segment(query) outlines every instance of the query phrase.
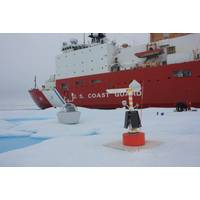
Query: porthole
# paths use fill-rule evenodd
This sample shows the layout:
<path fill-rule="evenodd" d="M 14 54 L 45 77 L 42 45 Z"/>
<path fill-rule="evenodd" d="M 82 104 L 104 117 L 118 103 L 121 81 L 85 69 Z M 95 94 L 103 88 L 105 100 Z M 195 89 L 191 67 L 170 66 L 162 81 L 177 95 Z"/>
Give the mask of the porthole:
<path fill-rule="evenodd" d="M 84 82 L 82 81 L 84 80 L 79 80 L 75 82 L 76 86 L 82 86 Z"/>
<path fill-rule="evenodd" d="M 68 90 L 69 88 L 68 84 L 66 83 L 61 83 L 61 89 L 64 90 Z"/>
<path fill-rule="evenodd" d="M 176 70 L 178 71 L 173 71 L 173 76 L 179 78 L 187 77 L 191 77 L 192 76 L 192 72 L 189 70 Z"/>

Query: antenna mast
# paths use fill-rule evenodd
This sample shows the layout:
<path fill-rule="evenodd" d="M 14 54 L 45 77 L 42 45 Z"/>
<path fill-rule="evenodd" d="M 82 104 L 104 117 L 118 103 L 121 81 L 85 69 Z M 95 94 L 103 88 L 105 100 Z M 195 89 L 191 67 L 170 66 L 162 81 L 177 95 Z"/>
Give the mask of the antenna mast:
<path fill-rule="evenodd" d="M 85 46 L 85 32 L 83 35 L 83 43 Z"/>
<path fill-rule="evenodd" d="M 34 88 L 37 88 L 37 83 L 36 74 L 34 77 Z"/>

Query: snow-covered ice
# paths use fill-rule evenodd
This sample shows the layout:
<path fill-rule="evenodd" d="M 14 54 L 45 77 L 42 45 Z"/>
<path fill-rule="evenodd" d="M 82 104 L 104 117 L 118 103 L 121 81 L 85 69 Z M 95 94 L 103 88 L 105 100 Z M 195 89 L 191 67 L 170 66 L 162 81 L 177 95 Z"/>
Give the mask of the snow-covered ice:
<path fill-rule="evenodd" d="M 147 148 L 139 148 L 135 151 L 126 151 L 115 148 L 108 147 L 110 143 L 119 143 L 122 137 L 122 133 L 127 131 L 123 127 L 125 110 L 120 108 L 113 110 L 97 110 L 93 109 L 79 108 L 81 112 L 81 119 L 79 124 L 74 125 L 58 124 L 56 113 L 60 110 L 52 108 L 45 110 L 33 109 L 4 109 L 0 110 L 0 137 L 4 136 L 8 137 L 13 136 L 28 136 L 38 138 L 46 138 L 47 140 L 37 144 L 2 153 L 0 153 L 0 166 L 200 166 L 200 109 L 196 112 L 184 112 L 180 113 L 174 112 L 174 108 L 153 108 L 143 109 L 142 114 L 142 129 L 145 133 L 147 142 L 153 142 L 157 145 L 151 145 Z M 163 116 L 155 114 L 164 112 Z"/>

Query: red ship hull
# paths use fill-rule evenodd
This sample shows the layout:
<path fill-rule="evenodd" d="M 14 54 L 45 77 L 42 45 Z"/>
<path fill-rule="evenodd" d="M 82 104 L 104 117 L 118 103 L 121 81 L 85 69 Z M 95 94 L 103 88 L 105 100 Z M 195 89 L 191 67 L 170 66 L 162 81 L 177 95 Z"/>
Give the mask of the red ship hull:
<path fill-rule="evenodd" d="M 200 61 L 191 61 L 193 62 L 188 62 L 163 66 L 144 68 L 140 68 L 115 72 L 106 73 L 72 78 L 68 78 L 56 81 L 56 88 L 65 99 L 70 99 L 75 105 L 83 107 L 92 108 L 109 109 L 122 107 L 122 100 L 128 100 L 127 94 L 107 94 L 106 89 L 127 88 L 132 80 L 136 80 L 142 84 L 143 92 L 143 96 L 134 96 L 133 99 L 134 103 L 138 103 L 142 107 L 175 107 L 178 101 L 188 104 L 194 107 L 200 107 Z M 43 109 L 52 106 L 44 96 L 41 91 L 31 90 L 30 93 L 33 99 L 38 106 Z M 173 73 L 179 70 L 187 70 L 191 71 L 191 76 L 185 77 L 175 77 Z M 63 88 L 63 84 L 68 86 Z"/>
<path fill-rule="evenodd" d="M 34 88 L 36 89 L 33 89 L 29 90 L 29 92 L 33 100 L 39 108 L 44 109 L 51 107 L 52 107 L 52 106 L 42 92 L 43 91 L 39 91 L 41 90 Z"/>
<path fill-rule="evenodd" d="M 121 88 L 127 88 L 132 80 L 136 80 L 142 84 L 143 88 L 143 96 L 134 96 L 133 101 L 138 104 L 142 107 L 175 107 L 177 102 L 181 102 L 188 103 L 195 107 L 200 107 L 200 61 L 193 61 L 184 63 L 167 65 L 168 66 L 161 66 L 145 68 L 139 68 L 135 69 L 116 72 L 111 72 L 107 73 L 73 78 L 58 80 L 56 82 L 56 87 L 62 96 L 73 100 L 73 103 L 79 106 L 90 108 L 99 108 L 106 109 L 122 107 L 121 101 L 125 100 L 129 100 L 127 96 L 122 94 L 106 94 L 106 89 Z M 173 73 L 179 70 L 187 70 L 191 71 L 191 76 L 187 77 L 174 77 Z M 67 84 L 68 88 L 63 90 L 62 87 L 63 84 Z M 74 97 L 69 93 L 75 93 Z M 96 83 L 93 82 L 97 79 Z M 83 83 L 78 85 L 77 83 Z"/>

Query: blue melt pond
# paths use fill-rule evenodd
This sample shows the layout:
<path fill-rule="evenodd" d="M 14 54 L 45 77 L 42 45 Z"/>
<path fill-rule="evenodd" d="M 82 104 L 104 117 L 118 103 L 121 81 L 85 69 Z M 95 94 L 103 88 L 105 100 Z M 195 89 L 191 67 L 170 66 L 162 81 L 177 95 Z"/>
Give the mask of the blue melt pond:
<path fill-rule="evenodd" d="M 92 136 L 99 135 L 99 133 L 97 132 L 92 132 L 84 135 L 87 136 Z"/>
<path fill-rule="evenodd" d="M 0 153 L 1 153 L 13 150 L 22 148 L 36 144 L 41 142 L 47 139 L 48 138 L 36 138 L 28 136 L 15 136 L 11 137 L 0 137 Z"/>
<path fill-rule="evenodd" d="M 45 120 L 49 118 L 43 117 L 37 117 L 35 118 L 15 118 L 5 119 L 6 121 L 11 122 L 17 122 L 15 123 L 20 122 L 30 121 L 39 120 Z"/>

